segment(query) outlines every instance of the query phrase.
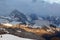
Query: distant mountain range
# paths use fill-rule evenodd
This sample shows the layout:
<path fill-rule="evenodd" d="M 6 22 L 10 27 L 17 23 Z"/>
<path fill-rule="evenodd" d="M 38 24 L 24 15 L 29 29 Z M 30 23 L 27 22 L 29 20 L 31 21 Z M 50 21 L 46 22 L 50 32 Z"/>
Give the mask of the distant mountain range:
<path fill-rule="evenodd" d="M 42 17 L 44 21 L 45 20 L 46 20 L 52 23 L 53 24 L 58 25 L 56 26 L 60 25 L 60 17 L 58 16 L 45 16 L 47 17 Z"/>
<path fill-rule="evenodd" d="M 15 19 L 15 21 L 18 21 L 24 23 L 22 24 L 26 24 L 28 22 L 30 24 L 35 24 L 33 22 L 34 20 L 38 20 L 38 16 L 35 14 L 31 14 L 27 17 L 26 15 L 22 13 L 17 10 L 13 10 L 9 16 L 13 19 Z M 30 20 L 28 20 L 29 17 Z"/>
<path fill-rule="evenodd" d="M 47 24 L 45 25 L 51 24 L 55 24 L 53 25 L 59 26 L 60 24 L 60 17 L 58 16 L 50 16 L 52 15 L 44 16 L 38 16 L 38 15 L 34 13 L 27 15 L 23 13 L 22 13 L 15 9 L 16 10 L 14 10 L 10 13 L 8 17 L 2 16 L 0 16 L 1 19 L 5 19 L 9 21 L 9 22 L 13 22 L 13 21 L 22 23 L 23 24 L 29 24 L 33 26 L 33 25 L 37 26 L 42 24 L 43 25 Z"/>
<path fill-rule="evenodd" d="M 53 24 L 58 25 L 60 24 L 60 17 L 56 16 L 48 16 L 42 17 L 44 16 L 39 16 L 35 14 L 32 13 L 32 14 L 26 16 L 25 14 L 20 12 L 17 10 L 13 10 L 9 16 L 13 19 L 15 19 L 15 21 L 17 21 L 21 22 L 25 24 L 28 22 L 30 24 L 34 25 L 36 23 L 33 21 L 38 20 L 42 20 L 46 21 L 44 20 L 48 21 Z M 29 17 L 29 21 L 28 19 Z M 28 16 L 28 17 L 27 18 L 27 16 Z"/>

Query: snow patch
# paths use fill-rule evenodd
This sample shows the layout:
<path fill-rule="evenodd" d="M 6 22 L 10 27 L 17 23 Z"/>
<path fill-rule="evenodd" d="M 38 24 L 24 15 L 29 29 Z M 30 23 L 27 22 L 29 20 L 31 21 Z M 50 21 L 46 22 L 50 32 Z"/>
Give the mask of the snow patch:
<path fill-rule="evenodd" d="M 26 39 L 26 38 L 17 37 L 18 36 L 10 35 L 10 34 L 4 34 L 4 35 L 2 35 L 2 38 L 0 37 L 0 40 L 32 40 L 32 39 Z M 0 36 L 1 36 L 1 35 Z"/>

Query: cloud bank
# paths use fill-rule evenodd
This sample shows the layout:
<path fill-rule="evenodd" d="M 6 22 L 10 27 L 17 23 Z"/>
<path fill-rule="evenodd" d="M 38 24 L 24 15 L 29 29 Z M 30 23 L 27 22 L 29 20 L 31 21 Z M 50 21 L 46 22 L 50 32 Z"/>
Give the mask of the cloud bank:
<path fill-rule="evenodd" d="M 55 3 L 56 3 L 60 4 L 60 0 L 43 0 L 45 1 L 52 4 Z"/>

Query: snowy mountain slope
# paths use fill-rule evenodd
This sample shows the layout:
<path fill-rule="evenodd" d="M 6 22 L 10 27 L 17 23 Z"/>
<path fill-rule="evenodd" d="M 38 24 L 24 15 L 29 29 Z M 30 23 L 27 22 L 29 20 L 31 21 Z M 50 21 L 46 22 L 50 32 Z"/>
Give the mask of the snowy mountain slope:
<path fill-rule="evenodd" d="M 2 38 L 0 37 L 0 40 L 32 40 L 32 39 L 20 38 L 20 37 L 17 37 L 13 35 L 10 35 L 10 34 L 4 34 L 4 35 L 2 35 Z M 1 36 L 1 35 L 0 36 Z"/>

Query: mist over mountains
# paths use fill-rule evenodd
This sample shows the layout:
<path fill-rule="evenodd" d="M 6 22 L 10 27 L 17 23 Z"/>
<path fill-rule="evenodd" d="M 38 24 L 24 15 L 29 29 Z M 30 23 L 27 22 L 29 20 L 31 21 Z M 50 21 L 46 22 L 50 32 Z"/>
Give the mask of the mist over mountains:
<path fill-rule="evenodd" d="M 34 25 L 35 26 L 49 25 L 49 24 L 53 24 L 53 25 L 59 26 L 60 25 L 60 17 L 59 16 L 48 15 L 48 16 L 41 16 L 34 13 L 27 15 L 21 12 L 19 10 L 16 9 L 11 12 L 8 16 L 0 16 L 0 21 L 1 19 L 7 20 L 7 23 L 9 21 L 11 23 L 11 22 L 14 22 L 14 25 L 17 22 L 19 23 L 19 22 L 23 24 L 25 24 L 25 25 L 28 24 L 28 25 L 32 25 L 32 26 Z M 1 22 L 2 22 L 2 21 Z M 15 21 L 15 22 L 14 21 Z"/>
<path fill-rule="evenodd" d="M 30 24 L 35 24 L 35 21 L 34 20 L 43 20 L 43 21 L 46 20 L 54 24 L 59 25 L 60 24 L 60 19 L 59 19 L 60 18 L 60 11 L 59 10 L 60 10 L 60 4 L 57 3 L 53 3 L 53 4 L 49 3 L 43 0 L 25 0 L 24 2 L 23 0 L 6 0 L 5 2 L 4 0 L 0 0 L 0 9 L 1 11 L 0 11 L 0 16 L 4 15 L 3 16 L 10 16 L 12 19 L 14 19 L 12 16 L 12 14 L 15 17 L 15 21 L 21 21 L 21 22 L 24 22 L 24 24 L 26 24 L 26 22 Z M 14 10 L 14 9 L 17 9 L 17 10 Z M 50 15 L 52 15 L 51 17 Z M 17 11 L 17 10 L 19 10 Z M 12 13 L 11 12 L 12 12 Z M 10 14 L 11 13 L 11 14 Z"/>
<path fill-rule="evenodd" d="M 54 25 L 59 26 L 60 25 L 60 19 L 59 19 L 60 17 L 57 16 L 50 16 L 50 15 L 49 16 L 45 16 L 45 17 L 44 16 L 39 16 L 33 13 L 29 15 L 26 15 L 24 13 L 22 13 L 17 10 L 13 10 L 10 15 L 8 16 L 15 20 L 13 21 L 22 22 L 23 24 L 30 24 L 30 25 L 34 25 L 35 24 L 35 25 L 38 25 L 38 23 L 39 23 L 39 26 L 41 24 L 44 25 L 44 23 L 47 25 L 50 23 L 50 24 L 54 24 Z M 48 23 L 48 22 L 50 22 Z M 29 19 L 28 19 L 29 18 Z M 39 22 L 40 22 L 40 23 Z M 47 23 L 47 24 L 46 23 Z"/>

